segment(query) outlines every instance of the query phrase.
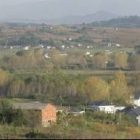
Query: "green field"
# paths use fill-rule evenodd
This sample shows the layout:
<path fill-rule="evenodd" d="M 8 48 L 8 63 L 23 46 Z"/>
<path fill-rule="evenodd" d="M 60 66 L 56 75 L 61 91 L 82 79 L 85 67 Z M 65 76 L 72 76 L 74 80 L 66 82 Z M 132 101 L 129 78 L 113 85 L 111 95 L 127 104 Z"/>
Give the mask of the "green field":
<path fill-rule="evenodd" d="M 0 58 L 7 57 L 9 57 L 15 55 L 17 51 L 20 51 L 22 49 L 13 48 L 15 49 L 0 49 Z"/>

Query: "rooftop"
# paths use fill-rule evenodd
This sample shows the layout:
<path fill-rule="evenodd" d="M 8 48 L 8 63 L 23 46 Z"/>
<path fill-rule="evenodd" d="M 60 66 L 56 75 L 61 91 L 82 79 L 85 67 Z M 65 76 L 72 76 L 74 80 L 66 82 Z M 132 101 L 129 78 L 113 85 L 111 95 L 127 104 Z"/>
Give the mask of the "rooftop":
<path fill-rule="evenodd" d="M 125 113 L 132 113 L 136 115 L 136 116 L 140 115 L 140 107 L 135 108 L 129 107 L 131 108 L 127 108 L 123 111 L 125 111 Z"/>
<path fill-rule="evenodd" d="M 111 104 L 107 101 L 96 101 L 90 105 L 93 106 L 93 105 L 96 106 L 94 105 L 99 106 L 110 106 Z"/>
<path fill-rule="evenodd" d="M 134 95 L 134 99 L 139 99 L 140 97 L 140 93 L 135 93 Z"/>
<path fill-rule="evenodd" d="M 29 103 L 13 103 L 12 105 L 14 109 L 19 109 L 32 110 L 41 110 L 45 108 L 48 104 L 37 102 L 33 102 Z"/>
<path fill-rule="evenodd" d="M 65 106 L 58 106 L 56 107 L 57 111 L 65 110 L 69 110 L 69 107 Z"/>
<path fill-rule="evenodd" d="M 84 111 L 76 108 L 71 108 L 71 112 L 78 112 L 76 113 L 80 112 Z"/>

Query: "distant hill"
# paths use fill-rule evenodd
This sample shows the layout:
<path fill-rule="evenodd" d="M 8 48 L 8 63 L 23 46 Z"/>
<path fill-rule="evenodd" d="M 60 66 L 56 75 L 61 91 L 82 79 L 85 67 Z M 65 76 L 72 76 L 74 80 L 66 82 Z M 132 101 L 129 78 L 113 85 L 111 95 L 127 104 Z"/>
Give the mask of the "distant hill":
<path fill-rule="evenodd" d="M 128 27 L 132 28 L 135 27 L 139 28 L 140 26 L 140 17 L 138 16 L 124 16 L 126 17 L 115 18 L 108 21 L 94 22 L 89 25 L 96 26 L 112 27 Z"/>
<path fill-rule="evenodd" d="M 52 20 L 45 21 L 46 23 L 55 24 L 79 24 L 86 23 L 90 23 L 98 21 L 104 21 L 109 20 L 113 18 L 117 18 L 118 16 L 112 13 L 105 11 L 101 11 L 97 12 L 98 13 L 82 16 L 70 16 L 56 19 Z"/>
<path fill-rule="evenodd" d="M 60 18 L 50 19 L 37 19 L 21 18 L 14 18 L 5 19 L 4 22 L 15 22 L 30 23 L 43 23 L 55 25 L 62 24 L 79 24 L 86 23 L 86 24 L 98 21 L 105 21 L 109 20 L 113 18 L 117 18 L 118 16 L 112 13 L 105 11 L 100 11 L 94 14 L 79 16 L 68 16 Z"/>

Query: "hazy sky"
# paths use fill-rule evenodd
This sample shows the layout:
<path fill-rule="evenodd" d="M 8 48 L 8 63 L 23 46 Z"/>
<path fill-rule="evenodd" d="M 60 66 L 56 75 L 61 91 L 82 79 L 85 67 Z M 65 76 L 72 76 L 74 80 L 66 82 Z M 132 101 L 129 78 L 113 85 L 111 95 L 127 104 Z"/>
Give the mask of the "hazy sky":
<path fill-rule="evenodd" d="M 0 19 L 7 18 L 32 18 L 36 19 L 40 18 L 57 18 L 70 15 L 81 15 L 92 14 L 99 11 L 104 10 L 109 12 L 114 13 L 118 15 L 140 15 L 140 0 L 0 0 Z"/>

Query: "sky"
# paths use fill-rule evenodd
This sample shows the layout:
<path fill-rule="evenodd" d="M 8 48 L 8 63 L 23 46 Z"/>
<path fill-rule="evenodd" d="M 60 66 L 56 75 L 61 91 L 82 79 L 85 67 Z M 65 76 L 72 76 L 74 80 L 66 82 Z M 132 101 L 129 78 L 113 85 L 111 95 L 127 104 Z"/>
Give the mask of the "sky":
<path fill-rule="evenodd" d="M 24 18 L 43 19 L 52 19 L 67 16 L 86 15 L 95 13 L 99 11 L 105 11 L 110 12 L 116 14 L 120 16 L 125 15 L 140 15 L 140 0 L 0 0 L 0 19 L 20 18 Z"/>

